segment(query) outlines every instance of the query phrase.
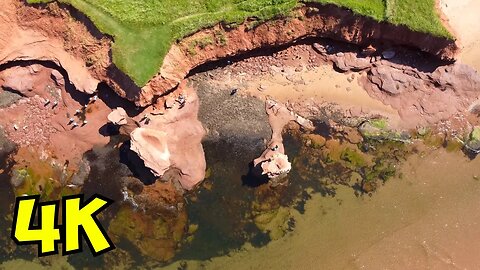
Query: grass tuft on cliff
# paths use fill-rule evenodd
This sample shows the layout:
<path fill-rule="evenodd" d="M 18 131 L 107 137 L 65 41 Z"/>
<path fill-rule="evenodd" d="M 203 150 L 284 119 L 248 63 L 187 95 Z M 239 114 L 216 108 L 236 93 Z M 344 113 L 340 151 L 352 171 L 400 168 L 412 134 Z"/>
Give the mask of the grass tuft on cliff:
<path fill-rule="evenodd" d="M 302 0 L 200 0 L 194 1 L 182 0 L 56 0 L 59 2 L 71 5 L 88 16 L 102 32 L 114 37 L 112 52 L 113 61 L 118 68 L 124 72 L 139 86 L 144 86 L 151 78 L 157 74 L 170 47 L 174 42 L 203 28 L 212 26 L 220 22 L 231 23 L 240 23 L 249 17 L 254 17 L 261 22 L 275 17 L 288 15 L 292 9 L 306 2 L 315 2 L 323 4 L 333 4 L 350 9 L 357 14 L 368 16 L 379 21 L 386 21 L 400 25 L 404 25 L 416 31 L 428 33 L 441 37 L 452 38 L 451 34 L 443 27 L 435 8 L 435 0 Z M 27 0 L 28 3 L 47 3 L 55 0 Z"/>

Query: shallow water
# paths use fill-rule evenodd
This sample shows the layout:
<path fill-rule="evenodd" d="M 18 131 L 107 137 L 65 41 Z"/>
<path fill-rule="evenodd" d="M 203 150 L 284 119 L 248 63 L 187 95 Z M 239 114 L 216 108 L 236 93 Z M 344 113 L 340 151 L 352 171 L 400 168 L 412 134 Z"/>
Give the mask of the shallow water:
<path fill-rule="evenodd" d="M 477 269 L 480 264 L 480 259 L 477 255 L 480 250 L 480 245 L 477 240 L 480 233 L 480 214 L 478 208 L 480 201 L 480 183 L 477 179 L 480 172 L 480 160 L 469 161 L 460 153 L 448 153 L 443 150 L 437 150 L 423 156 L 413 155 L 402 168 L 403 178 L 390 181 L 371 197 L 355 197 L 349 188 L 338 188 L 335 198 L 326 197 L 316 194 L 305 204 L 305 214 L 295 214 L 296 224 L 294 231 L 280 240 L 272 242 L 259 249 L 246 245 L 244 249 L 226 256 L 215 258 L 208 263 L 188 262 L 189 269 L 201 269 L 202 264 L 207 269 L 451 269 Z M 174 265 L 167 268 L 174 269 Z"/>
<path fill-rule="evenodd" d="M 209 141 L 204 144 L 210 176 L 198 191 L 187 196 L 188 223 L 198 225 L 198 229 L 188 241 L 184 242 L 169 265 L 155 263 L 140 254 L 132 244 L 123 241 L 116 246 L 127 251 L 136 264 L 147 268 L 163 266 L 167 269 L 185 268 L 190 269 L 423 269 L 443 269 L 458 268 L 473 269 L 480 264 L 480 259 L 474 256 L 480 249 L 475 237 L 480 235 L 478 206 L 480 202 L 480 159 L 470 161 L 460 152 L 448 153 L 442 149 L 422 151 L 411 156 L 401 167 L 399 177 L 389 180 L 372 195 L 356 196 L 352 188 L 334 184 L 335 192 L 330 192 L 332 185 L 319 184 L 319 178 L 336 176 L 317 168 L 319 172 L 306 180 L 295 166 L 289 177 L 288 186 L 272 189 L 265 185 L 255 186 L 248 176 L 248 163 L 262 150 L 244 147 L 241 154 L 227 159 L 224 154 L 230 149 L 242 149 L 241 145 L 233 146 L 224 141 Z M 110 156 L 119 153 L 98 149 L 88 156 L 99 165 L 92 170 L 94 181 L 90 181 L 86 189 L 91 191 L 112 193 L 111 187 L 102 180 L 102 175 L 118 173 L 119 178 L 126 168 Z M 255 224 L 255 216 L 280 209 L 287 209 L 287 218 L 275 226 L 281 226 L 279 239 L 272 240 L 272 235 L 259 229 Z M 86 252 L 68 257 L 68 262 L 77 268 L 90 267 L 110 268 L 101 257 L 94 259 Z M 1 252 L 0 262 L 20 258 L 33 260 L 32 249 L 22 247 L 13 253 Z M 292 160 L 301 158 L 300 142 L 292 136 L 286 136 L 286 148 Z M 0 212 L 5 215 L 11 211 L 7 202 L 13 200 L 13 196 L 2 196 Z M 11 246 L 11 240 L 2 238 L 3 246 Z M 6 229 L 9 224 L 7 219 L 0 224 Z M 10 186 L 3 184 L 1 190 L 7 190 Z"/>

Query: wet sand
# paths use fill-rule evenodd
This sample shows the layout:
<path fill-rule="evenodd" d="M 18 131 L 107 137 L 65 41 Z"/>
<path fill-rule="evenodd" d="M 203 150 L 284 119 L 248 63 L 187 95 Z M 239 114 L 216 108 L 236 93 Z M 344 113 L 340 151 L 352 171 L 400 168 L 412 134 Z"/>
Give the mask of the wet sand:
<path fill-rule="evenodd" d="M 480 2 L 477 0 L 441 0 L 440 3 L 442 10 L 448 19 L 451 26 L 459 37 L 460 39 L 462 50 L 460 57 L 461 61 L 473 67 L 478 71 L 480 70 L 480 15 L 479 17 L 480 9 Z"/>
<path fill-rule="evenodd" d="M 276 100 L 283 103 L 288 103 L 305 104 L 305 102 L 312 102 L 318 104 L 333 104 L 338 105 L 338 108 L 349 112 L 350 114 L 358 116 L 364 114 L 379 114 L 389 118 L 392 125 L 395 126 L 401 121 L 398 112 L 390 106 L 384 104 L 380 101 L 373 98 L 358 84 L 358 77 L 363 76 L 359 73 L 342 74 L 336 71 L 328 64 L 324 64 L 311 70 L 304 70 L 300 72 L 295 72 L 293 68 L 285 68 L 286 72 L 283 74 L 279 72 L 274 75 L 266 75 L 251 82 L 246 89 L 251 95 L 263 99 L 268 96 L 272 97 Z"/>
<path fill-rule="evenodd" d="M 188 262 L 189 269 L 249 269 L 458 269 L 475 269 L 480 263 L 480 244 L 478 240 L 480 236 L 480 213 L 478 207 L 480 200 L 480 159 L 469 161 L 460 153 L 448 153 L 443 150 L 437 150 L 425 156 L 416 155 L 411 157 L 401 169 L 403 177 L 391 180 L 372 197 L 356 198 L 349 189 L 340 189 L 335 198 L 327 198 L 316 195 L 307 203 L 305 215 L 295 214 L 296 227 L 293 233 L 260 249 L 245 246 L 242 250 L 223 257 L 217 257 L 208 262 Z M 170 265 L 165 269 L 176 269 L 177 265 Z"/>

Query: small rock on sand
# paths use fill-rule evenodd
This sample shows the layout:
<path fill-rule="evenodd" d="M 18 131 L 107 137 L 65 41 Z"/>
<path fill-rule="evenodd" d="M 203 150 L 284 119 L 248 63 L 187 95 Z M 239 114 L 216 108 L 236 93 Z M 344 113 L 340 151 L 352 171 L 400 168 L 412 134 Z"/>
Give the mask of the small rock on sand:
<path fill-rule="evenodd" d="M 389 60 L 389 59 L 393 59 L 395 57 L 396 53 L 396 52 L 392 50 L 388 50 L 383 52 L 382 53 L 383 58 Z"/>
<path fill-rule="evenodd" d="M 123 125 L 127 124 L 127 120 L 128 116 L 126 112 L 123 108 L 119 107 L 118 107 L 108 115 L 108 121 L 116 125 Z"/>

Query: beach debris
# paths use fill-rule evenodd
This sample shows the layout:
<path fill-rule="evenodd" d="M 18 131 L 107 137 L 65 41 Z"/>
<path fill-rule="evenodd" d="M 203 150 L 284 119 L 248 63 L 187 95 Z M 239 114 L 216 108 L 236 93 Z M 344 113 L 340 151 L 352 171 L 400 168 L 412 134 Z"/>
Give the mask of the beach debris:
<path fill-rule="evenodd" d="M 80 125 L 76 122 L 73 122 L 72 127 L 73 128 L 77 127 Z"/>
<path fill-rule="evenodd" d="M 279 104 L 275 101 L 270 99 L 266 101 L 266 102 L 268 109 L 272 109 L 278 105 Z"/>
<path fill-rule="evenodd" d="M 82 124 L 82 126 L 84 126 L 89 123 L 88 122 L 87 120 L 84 120 Z"/>
<path fill-rule="evenodd" d="M 326 45 L 325 47 L 328 54 L 329 52 L 329 54 L 333 53 L 334 49 L 335 50 L 334 46 L 330 45 Z"/>
<path fill-rule="evenodd" d="M 238 88 L 233 88 L 235 89 L 232 89 L 230 94 L 231 96 L 235 95 L 238 91 Z"/>
<path fill-rule="evenodd" d="M 68 124 L 68 125 L 72 124 L 75 120 L 74 118 L 70 118 Z"/>
<path fill-rule="evenodd" d="M 141 120 L 140 121 L 140 122 L 144 122 L 147 126 L 150 122 L 150 120 L 151 120 L 149 116 L 151 115 L 149 114 L 145 114 Z"/>
<path fill-rule="evenodd" d="M 77 115 L 81 113 L 81 110 L 77 109 L 75 112 L 75 115 Z"/>
<path fill-rule="evenodd" d="M 17 124 L 14 124 L 13 127 L 16 132 L 19 128 Z"/>
<path fill-rule="evenodd" d="M 312 48 L 313 46 L 314 50 L 323 55 L 327 53 L 327 49 L 322 45 L 318 43 L 313 43 Z"/>
<path fill-rule="evenodd" d="M 51 101 L 48 99 L 44 102 L 44 106 L 48 106 L 49 105 Z"/>
<path fill-rule="evenodd" d="M 52 108 L 56 108 L 54 107 L 58 106 L 58 101 L 54 101 Z"/>
<path fill-rule="evenodd" d="M 96 101 L 97 101 L 98 97 L 97 95 L 94 96 L 89 98 L 89 101 L 93 103 Z"/>

